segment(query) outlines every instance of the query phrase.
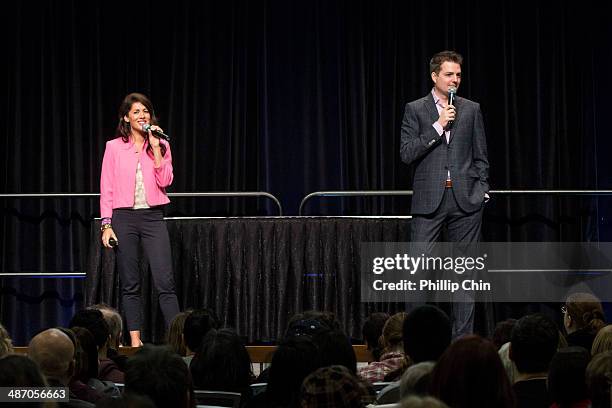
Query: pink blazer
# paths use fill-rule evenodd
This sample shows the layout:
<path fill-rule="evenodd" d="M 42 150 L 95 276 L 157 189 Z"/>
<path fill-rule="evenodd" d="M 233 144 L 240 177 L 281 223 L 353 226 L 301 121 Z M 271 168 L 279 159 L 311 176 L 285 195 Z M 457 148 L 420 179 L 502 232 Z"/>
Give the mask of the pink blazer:
<path fill-rule="evenodd" d="M 166 204 L 170 202 L 164 189 L 171 184 L 173 180 L 172 158 L 169 144 L 165 141 L 161 140 L 167 149 L 159 168 L 154 168 L 154 160 L 143 147 L 142 153 L 136 153 L 132 142 L 125 143 L 120 137 L 107 142 L 102 165 L 100 185 L 100 210 L 102 218 L 112 217 L 112 210 L 116 208 L 134 207 L 134 200 L 137 164 L 140 159 L 147 202 L 149 206 L 154 206 Z"/>

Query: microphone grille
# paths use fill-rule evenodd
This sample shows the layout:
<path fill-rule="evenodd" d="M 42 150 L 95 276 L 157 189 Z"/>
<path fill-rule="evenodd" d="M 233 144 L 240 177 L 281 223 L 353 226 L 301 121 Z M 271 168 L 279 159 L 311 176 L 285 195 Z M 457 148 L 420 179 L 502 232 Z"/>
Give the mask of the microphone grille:
<path fill-rule="evenodd" d="M 457 88 L 452 86 L 448 88 L 448 93 L 456 94 L 457 90 Z"/>
<path fill-rule="evenodd" d="M 152 126 L 148 123 L 144 123 L 142 126 L 143 131 L 148 132 L 151 127 Z"/>

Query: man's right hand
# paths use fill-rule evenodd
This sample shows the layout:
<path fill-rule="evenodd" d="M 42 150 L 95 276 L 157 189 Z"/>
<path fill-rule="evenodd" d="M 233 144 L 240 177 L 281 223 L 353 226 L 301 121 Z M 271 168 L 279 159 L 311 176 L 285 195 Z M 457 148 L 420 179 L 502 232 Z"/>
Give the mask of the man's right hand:
<path fill-rule="evenodd" d="M 449 121 L 453 121 L 455 120 L 456 110 L 454 106 L 455 105 L 446 105 L 441 111 L 438 120 L 438 122 L 445 130 L 447 126 Z"/>

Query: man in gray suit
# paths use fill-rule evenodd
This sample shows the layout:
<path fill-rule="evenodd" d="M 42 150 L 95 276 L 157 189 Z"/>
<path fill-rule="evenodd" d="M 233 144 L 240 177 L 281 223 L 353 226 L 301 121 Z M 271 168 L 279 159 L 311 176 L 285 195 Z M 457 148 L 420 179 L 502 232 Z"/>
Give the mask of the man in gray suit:
<path fill-rule="evenodd" d="M 434 243 L 439 239 L 441 228 L 447 226 L 449 241 L 468 245 L 480 240 L 483 205 L 488 196 L 488 165 L 485 131 L 479 104 L 465 98 L 455 97 L 452 104 L 448 103 L 449 89 L 458 89 L 461 82 L 462 55 L 452 51 L 443 51 L 434 55 L 430 62 L 430 71 L 433 84 L 432 91 L 424 97 L 406 105 L 401 130 L 401 143 L 400 152 L 403 163 L 414 165 L 415 170 L 413 183 L 411 241 L 418 243 Z M 453 306 L 453 337 L 473 332 L 474 304 L 469 294 L 461 293 Z"/>

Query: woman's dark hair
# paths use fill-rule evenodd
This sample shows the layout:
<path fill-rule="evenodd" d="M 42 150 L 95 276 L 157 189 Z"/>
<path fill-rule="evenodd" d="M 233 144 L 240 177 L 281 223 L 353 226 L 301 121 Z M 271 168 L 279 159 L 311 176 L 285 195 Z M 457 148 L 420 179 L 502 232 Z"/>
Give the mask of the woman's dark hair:
<path fill-rule="evenodd" d="M 321 366 L 317 347 L 309 336 L 301 336 L 283 340 L 279 343 L 276 350 L 273 355 L 266 392 L 267 396 L 267 401 L 274 406 L 297 406 L 301 385 L 305 378 Z"/>
<path fill-rule="evenodd" d="M 512 331 L 517 322 L 517 319 L 510 318 L 505 320 L 498 322 L 495 327 L 492 337 L 492 341 L 498 350 L 506 343 L 510 341 Z"/>
<path fill-rule="evenodd" d="M 98 359 L 97 347 L 93 336 L 89 330 L 85 328 L 76 326 L 71 328 L 75 335 L 82 351 L 80 357 L 79 371 L 75 373 L 74 377 L 85 383 L 87 383 L 89 379 L 98 377 L 99 360 Z"/>
<path fill-rule="evenodd" d="M 139 93 L 129 93 L 123 100 L 120 106 L 118 114 L 119 119 L 116 131 L 116 137 L 121 137 L 124 143 L 128 143 L 131 135 L 131 127 L 129 123 L 125 122 L 124 117 L 127 116 L 130 111 L 133 104 L 138 102 L 145 106 L 151 115 L 150 122 L 151 125 L 158 125 L 158 121 L 151 101 L 144 95 Z M 147 146 L 146 150 L 149 155 L 153 157 L 153 152 L 152 148 L 147 141 Z M 161 153 L 164 157 L 167 149 L 163 143 L 160 143 Z"/>
<path fill-rule="evenodd" d="M 558 351 L 552 359 L 548 375 L 548 390 L 552 401 L 561 407 L 569 407 L 574 403 L 588 398 L 585 376 L 587 366 L 590 360 L 590 352 L 582 347 L 568 347 Z"/>
<path fill-rule="evenodd" d="M 367 341 L 368 348 L 377 362 L 379 360 L 382 353 L 382 347 L 379 342 L 379 340 L 386 322 L 389 317 L 389 313 L 377 312 L 370 315 L 363 325 L 362 332 L 364 341 Z"/>
<path fill-rule="evenodd" d="M 490 407 L 503 408 L 514 408 L 515 398 L 512 387 L 497 351 L 492 342 L 477 336 L 466 336 L 452 343 L 442 355 L 434 369 L 431 382 L 431 394 L 454 408 L 486 408 Z"/>
<path fill-rule="evenodd" d="M 192 352 L 198 352 L 204 337 L 211 329 L 218 329 L 218 320 L 215 313 L 209 309 L 195 309 L 186 317 L 183 328 L 183 333 L 185 344 Z"/>
<path fill-rule="evenodd" d="M 0 387 L 14 387 L 18 386 L 23 387 L 46 387 L 47 385 L 46 381 L 37 364 L 27 356 L 22 355 L 12 354 L 13 355 L 8 355 L 0 359 Z"/>
<path fill-rule="evenodd" d="M 321 367 L 336 365 L 341 365 L 345 367 L 356 376 L 357 366 L 356 355 L 348 337 L 341 330 L 330 330 L 318 334 L 312 337 L 319 351 Z"/>
<path fill-rule="evenodd" d="M 239 336 L 233 331 L 228 329 L 214 330 L 209 331 L 203 340 L 199 351 L 194 357 L 191 363 L 190 368 L 193 379 L 194 387 L 201 390 L 226 391 L 243 393 L 248 390 L 252 376 L 250 365 L 251 363 L 249 355 Z"/>

